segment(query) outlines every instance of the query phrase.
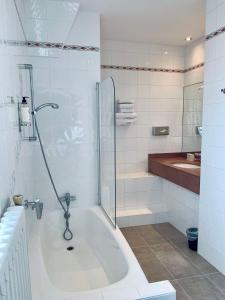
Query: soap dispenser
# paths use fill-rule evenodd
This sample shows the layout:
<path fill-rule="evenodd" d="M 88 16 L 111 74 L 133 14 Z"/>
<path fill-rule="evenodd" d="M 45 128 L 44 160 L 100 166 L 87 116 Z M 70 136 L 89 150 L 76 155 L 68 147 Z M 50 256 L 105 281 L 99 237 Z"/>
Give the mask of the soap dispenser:
<path fill-rule="evenodd" d="M 21 123 L 24 125 L 30 125 L 30 110 L 29 106 L 27 102 L 27 99 L 30 97 L 24 97 L 22 98 L 21 109 Z"/>

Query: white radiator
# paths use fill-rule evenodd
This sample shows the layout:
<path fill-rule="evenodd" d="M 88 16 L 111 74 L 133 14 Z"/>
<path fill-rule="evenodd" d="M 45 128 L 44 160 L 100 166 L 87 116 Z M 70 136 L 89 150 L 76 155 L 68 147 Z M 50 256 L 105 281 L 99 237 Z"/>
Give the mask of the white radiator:
<path fill-rule="evenodd" d="M 26 235 L 25 220 L 24 207 L 10 207 L 0 220 L 0 300 L 32 300 L 30 282 L 29 265 L 28 256 Z"/>

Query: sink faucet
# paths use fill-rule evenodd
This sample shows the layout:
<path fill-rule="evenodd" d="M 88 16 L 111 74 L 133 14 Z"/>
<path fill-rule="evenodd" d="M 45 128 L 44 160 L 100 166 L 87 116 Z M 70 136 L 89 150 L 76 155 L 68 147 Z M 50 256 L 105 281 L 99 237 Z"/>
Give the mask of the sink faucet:
<path fill-rule="evenodd" d="M 191 153 L 187 153 L 187 160 L 191 162 L 195 161 L 195 154 Z"/>
<path fill-rule="evenodd" d="M 43 207 L 43 202 L 42 202 L 38 199 L 34 201 L 31 201 L 25 200 L 24 205 L 25 209 L 28 209 L 30 206 L 32 209 L 33 211 L 35 208 L 36 212 L 37 219 L 41 219 L 42 215 Z"/>

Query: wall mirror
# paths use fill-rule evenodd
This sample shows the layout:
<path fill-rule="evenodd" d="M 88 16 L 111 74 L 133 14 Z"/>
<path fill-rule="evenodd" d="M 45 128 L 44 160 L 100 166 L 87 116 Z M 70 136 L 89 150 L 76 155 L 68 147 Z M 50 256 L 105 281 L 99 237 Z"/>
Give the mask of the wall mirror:
<path fill-rule="evenodd" d="M 197 152 L 201 150 L 202 121 L 203 97 L 203 82 L 202 82 L 184 87 L 183 94 L 183 120 L 182 147 L 182 152 Z"/>

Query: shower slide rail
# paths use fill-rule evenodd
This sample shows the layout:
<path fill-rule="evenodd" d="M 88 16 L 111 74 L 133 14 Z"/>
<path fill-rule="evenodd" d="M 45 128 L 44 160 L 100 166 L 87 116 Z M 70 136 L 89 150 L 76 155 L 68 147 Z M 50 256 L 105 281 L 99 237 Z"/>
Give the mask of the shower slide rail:
<path fill-rule="evenodd" d="M 32 300 L 30 278 L 28 255 L 27 242 L 26 237 L 25 218 L 24 207 L 9 207 L 2 217 L 0 221 L 0 300 Z"/>

